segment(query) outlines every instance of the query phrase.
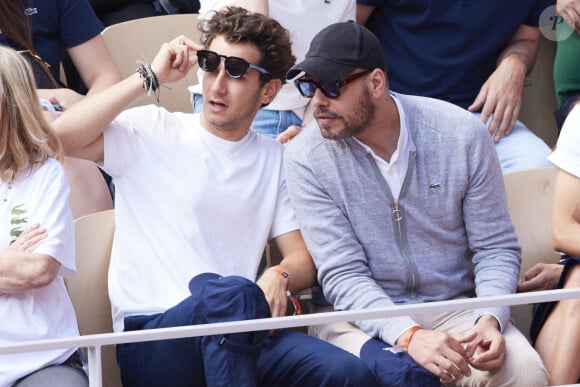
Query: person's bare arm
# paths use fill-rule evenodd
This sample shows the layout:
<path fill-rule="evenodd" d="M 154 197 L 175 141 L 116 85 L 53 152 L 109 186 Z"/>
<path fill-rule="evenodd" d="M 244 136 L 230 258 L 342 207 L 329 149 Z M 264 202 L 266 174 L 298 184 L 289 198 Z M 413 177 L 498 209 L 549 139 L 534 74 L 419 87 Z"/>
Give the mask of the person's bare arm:
<path fill-rule="evenodd" d="M 107 126 L 112 122 L 114 118 L 132 103 L 146 93 L 140 75 L 135 73 L 124 80 L 100 92 L 83 99 L 65 111 L 52 123 L 62 142 L 66 155 L 99 162 L 103 161 L 104 152 L 102 135 Z M 181 35 L 170 43 L 164 44 L 153 61 L 151 67 L 160 85 L 172 83 L 184 77 L 198 61 L 195 55 L 190 55 L 192 51 L 199 50 L 199 46 Z"/>
<path fill-rule="evenodd" d="M 562 170 L 558 170 L 555 183 L 552 218 L 552 235 L 554 248 L 557 250 L 573 256 L 580 256 L 580 178 L 570 174 Z"/>
<path fill-rule="evenodd" d="M 356 7 L 356 22 L 359 24 L 364 25 L 370 16 L 373 11 L 375 7 L 366 5 L 357 4 Z"/>
<path fill-rule="evenodd" d="M 559 169 L 556 176 L 554 192 L 552 216 L 552 234 L 553 246 L 557 250 L 573 256 L 580 255 L 580 179 L 575 176 L 568 173 L 563 170 Z M 558 264 L 538 263 L 524 274 L 524 278 L 519 281 L 518 286 L 518 292 L 545 290 L 553 289 L 557 284 L 563 270 L 563 266 Z"/>
<path fill-rule="evenodd" d="M 290 286 L 289 290 L 295 291 L 314 286 L 316 283 L 316 270 L 314 264 L 300 232 L 301 231 L 295 230 L 276 237 L 272 242 L 276 244 L 283 258 L 279 265 L 273 266 L 283 272 L 287 272 L 290 280 Z M 264 292 L 273 316 L 281 316 L 285 314 L 286 310 L 286 289 L 288 282 L 278 271 L 269 268 L 264 273 L 257 282 L 257 283 Z"/>
<path fill-rule="evenodd" d="M 60 263 L 52 257 L 48 255 L 35 253 L 35 250 L 46 236 L 46 230 L 37 224 L 35 224 L 21 234 L 10 246 L 8 250 L 0 254 L 0 294 L 13 294 L 28 290 L 46 286 L 54 280 L 60 268 Z"/>
<path fill-rule="evenodd" d="M 68 51 L 88 90 L 87 96 L 93 94 L 113 85 L 121 80 L 121 75 L 112 57 L 109 52 L 101 35 L 98 35 L 87 41 L 69 49 Z M 67 109 L 80 100 L 85 96 L 71 89 L 63 88 L 55 89 L 38 89 L 39 96 L 61 105 L 63 109 Z"/>
<path fill-rule="evenodd" d="M 491 115 L 494 115 L 488 127 L 488 130 L 496 142 L 503 136 L 510 133 L 519 115 L 522 99 L 524 83 L 527 74 L 532 71 L 540 44 L 540 33 L 538 27 L 522 25 L 518 29 L 499 57 L 497 67 L 484 84 L 472 104 L 468 107 L 468 111 L 477 111 L 481 108 L 481 121 L 487 123 Z"/>
<path fill-rule="evenodd" d="M 120 72 L 107 48 L 104 40 L 100 34 L 89 40 L 68 50 L 70 56 L 75 66 L 88 89 L 87 95 L 91 95 L 117 83 L 122 79 Z"/>

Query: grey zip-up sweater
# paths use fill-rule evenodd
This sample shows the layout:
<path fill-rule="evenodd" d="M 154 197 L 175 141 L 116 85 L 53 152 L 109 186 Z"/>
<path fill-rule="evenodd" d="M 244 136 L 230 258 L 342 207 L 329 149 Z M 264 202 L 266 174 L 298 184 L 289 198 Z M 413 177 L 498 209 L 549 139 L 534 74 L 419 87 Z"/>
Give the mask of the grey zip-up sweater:
<path fill-rule="evenodd" d="M 306 242 L 318 269 L 318 279 L 325 297 L 338 310 L 378 308 L 393 304 L 448 300 L 459 297 L 489 296 L 513 293 L 516 288 L 520 267 L 520 249 L 509 216 L 502 175 L 494 145 L 487 131 L 477 118 L 463 109 L 439 100 L 391 93 L 399 100 L 416 151 L 411 152 L 408 171 L 404 179 L 398 201 L 394 201 L 390 189 L 370 154 L 355 139 L 329 140 L 323 138 L 315 122 L 307 127 L 287 147 L 285 156 L 288 192 Z M 403 331 L 415 323 L 409 316 L 388 319 L 357 321 L 358 326 L 372 336 L 392 344 Z M 509 318 L 509 307 L 475 310 L 474 319 L 486 312 L 498 317 L 502 330 Z"/>

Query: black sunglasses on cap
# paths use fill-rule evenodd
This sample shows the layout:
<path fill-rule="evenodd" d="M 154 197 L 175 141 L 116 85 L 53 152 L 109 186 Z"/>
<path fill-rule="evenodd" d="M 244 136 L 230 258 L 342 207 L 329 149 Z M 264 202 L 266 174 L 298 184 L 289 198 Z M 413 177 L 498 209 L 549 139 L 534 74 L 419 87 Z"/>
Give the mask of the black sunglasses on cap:
<path fill-rule="evenodd" d="M 222 58 L 224 58 L 225 68 L 226 73 L 229 77 L 237 79 L 243 77 L 243 76 L 249 68 L 257 71 L 263 74 L 269 74 L 268 70 L 248 62 L 242 58 L 231 56 L 225 56 L 209 50 L 199 50 L 197 52 L 198 64 L 201 69 L 207 72 L 213 72 L 217 70 L 220 64 Z"/>
<path fill-rule="evenodd" d="M 340 96 L 340 88 L 345 85 L 371 72 L 373 70 L 367 70 L 349 75 L 341 80 L 331 81 L 315 81 L 304 77 L 294 80 L 294 83 L 303 97 L 309 98 L 313 97 L 317 88 L 321 90 L 324 95 L 329 98 L 336 98 Z"/>

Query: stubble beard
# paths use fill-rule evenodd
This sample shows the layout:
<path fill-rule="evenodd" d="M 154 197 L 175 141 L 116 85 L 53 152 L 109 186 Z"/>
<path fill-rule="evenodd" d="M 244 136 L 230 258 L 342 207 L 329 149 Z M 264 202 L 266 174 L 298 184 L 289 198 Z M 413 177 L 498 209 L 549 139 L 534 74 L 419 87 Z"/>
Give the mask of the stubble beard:
<path fill-rule="evenodd" d="M 352 109 L 346 117 L 342 116 L 323 107 L 320 107 L 315 110 L 314 115 L 316 117 L 320 114 L 330 115 L 334 120 L 333 125 L 321 125 L 319 124 L 322 136 L 327 139 L 334 140 L 344 139 L 355 136 L 363 132 L 373 122 L 376 109 L 371 100 L 371 97 L 367 87 L 365 85 L 362 97 L 355 103 Z M 337 124 L 341 124 L 339 128 L 336 128 Z"/>

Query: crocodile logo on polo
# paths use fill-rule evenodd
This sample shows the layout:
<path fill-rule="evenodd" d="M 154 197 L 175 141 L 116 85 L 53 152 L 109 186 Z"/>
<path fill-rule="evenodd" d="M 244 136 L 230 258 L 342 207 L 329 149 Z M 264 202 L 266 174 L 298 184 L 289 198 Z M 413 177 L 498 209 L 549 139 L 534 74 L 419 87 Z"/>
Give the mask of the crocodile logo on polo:
<path fill-rule="evenodd" d="M 27 211 L 24 207 L 24 202 L 13 207 L 10 211 L 11 218 L 10 223 L 12 228 L 10 230 L 10 236 L 17 238 L 23 231 L 25 225 L 29 222 L 26 215 Z"/>

